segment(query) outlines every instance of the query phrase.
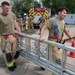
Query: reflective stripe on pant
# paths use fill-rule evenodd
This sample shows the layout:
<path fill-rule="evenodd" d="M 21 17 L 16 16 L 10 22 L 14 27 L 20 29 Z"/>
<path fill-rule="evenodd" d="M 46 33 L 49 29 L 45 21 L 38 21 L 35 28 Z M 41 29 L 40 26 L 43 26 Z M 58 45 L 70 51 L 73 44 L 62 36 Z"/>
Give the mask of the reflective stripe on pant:
<path fill-rule="evenodd" d="M 7 66 L 9 66 L 13 65 L 13 58 L 9 63 L 6 58 L 6 54 L 11 53 L 12 59 L 15 55 L 17 50 L 19 50 L 19 47 L 17 39 L 14 37 L 16 36 L 10 35 L 9 34 L 7 39 L 4 38 L 4 36 L 1 36 L 1 50 L 3 50 L 5 46 L 5 41 L 7 41 L 5 53 L 4 51 L 5 56 L 4 54 L 5 61 Z"/>
<path fill-rule="evenodd" d="M 28 30 L 28 25 L 25 25 L 25 29 Z"/>
<path fill-rule="evenodd" d="M 10 53 L 6 53 L 4 54 L 5 62 L 7 67 L 11 67 L 15 65 L 14 64 L 12 57 L 12 54 Z"/>
<path fill-rule="evenodd" d="M 14 66 L 14 63 L 12 62 L 8 63 L 5 64 L 7 65 L 5 66 L 10 67 Z"/>

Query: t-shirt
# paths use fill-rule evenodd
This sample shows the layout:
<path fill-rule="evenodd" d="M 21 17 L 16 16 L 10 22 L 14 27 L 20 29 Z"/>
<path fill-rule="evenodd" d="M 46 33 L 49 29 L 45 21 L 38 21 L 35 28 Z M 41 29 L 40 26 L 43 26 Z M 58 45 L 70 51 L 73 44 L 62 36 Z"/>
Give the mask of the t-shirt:
<path fill-rule="evenodd" d="M 14 20 L 16 19 L 14 14 L 11 12 L 7 15 L 6 16 L 1 13 L 0 14 L 0 35 L 4 35 L 11 34 L 15 33 L 14 24 Z"/>
<path fill-rule="evenodd" d="M 49 31 L 49 38 L 52 37 L 53 37 L 54 33 L 54 18 L 50 18 L 50 19 L 46 21 L 45 25 L 48 27 Z M 56 19 L 58 26 L 58 39 L 61 39 L 62 34 L 66 26 L 63 22 L 63 21 L 64 20 L 60 21 L 56 18 Z"/>

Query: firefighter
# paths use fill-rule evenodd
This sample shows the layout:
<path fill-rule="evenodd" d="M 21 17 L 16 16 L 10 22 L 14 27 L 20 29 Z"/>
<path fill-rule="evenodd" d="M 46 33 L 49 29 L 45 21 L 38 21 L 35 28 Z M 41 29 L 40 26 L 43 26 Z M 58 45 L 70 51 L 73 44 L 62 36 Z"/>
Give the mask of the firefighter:
<path fill-rule="evenodd" d="M 21 33 L 20 28 L 18 25 L 18 22 L 17 24 L 15 16 L 10 10 L 10 4 L 6 1 L 4 1 L 1 3 L 2 11 L 0 14 L 0 28 L 1 42 L 1 49 L 4 54 L 5 62 L 7 67 L 10 71 L 14 71 L 17 66 L 16 65 L 16 60 L 19 56 L 20 51 L 19 53 L 19 47 L 15 32 L 15 27 L 17 29 L 19 33 Z"/>
<path fill-rule="evenodd" d="M 29 30 L 28 27 L 29 29 L 28 24 L 28 17 L 26 13 L 24 13 L 24 18 L 25 30 L 26 30 L 30 31 Z"/>
<path fill-rule="evenodd" d="M 60 43 L 62 43 L 63 31 L 70 39 L 71 37 L 67 31 L 66 28 L 65 24 L 63 20 L 65 17 L 67 13 L 67 9 L 63 7 L 62 7 L 60 8 L 59 8 L 57 13 L 57 17 L 53 18 L 51 18 L 48 20 L 47 20 L 45 24 L 42 28 L 39 40 L 42 41 L 43 41 L 43 34 L 45 29 L 48 28 L 49 32 L 48 40 Z M 57 64 L 61 64 L 61 61 L 60 56 L 58 52 L 59 51 L 58 48 L 53 46 L 52 49 L 52 55 L 53 59 Z M 73 41 L 73 40 L 74 39 L 70 40 Z"/>
<path fill-rule="evenodd" d="M 26 19 L 25 24 L 25 29 L 29 31 L 28 23 L 28 19 Z"/>
<path fill-rule="evenodd" d="M 22 31 L 23 31 L 23 20 L 20 14 L 17 19 L 17 20 Z"/>
<path fill-rule="evenodd" d="M 30 32 L 30 26 L 35 33 L 36 31 L 33 25 L 34 18 L 33 14 L 32 16 L 28 17 L 28 22 L 29 30 Z"/>

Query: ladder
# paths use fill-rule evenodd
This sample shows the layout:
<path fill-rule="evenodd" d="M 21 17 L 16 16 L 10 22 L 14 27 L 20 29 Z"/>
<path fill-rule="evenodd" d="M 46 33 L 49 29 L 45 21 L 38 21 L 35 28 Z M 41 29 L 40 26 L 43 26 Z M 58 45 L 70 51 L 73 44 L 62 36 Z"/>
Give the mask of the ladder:
<path fill-rule="evenodd" d="M 55 74 L 56 75 L 75 75 L 75 66 L 67 63 L 67 57 L 68 59 L 67 55 L 67 52 L 70 51 L 75 52 L 75 48 L 62 44 L 61 44 L 54 42 L 46 40 L 42 41 L 44 42 L 39 42 L 39 39 L 36 37 L 32 37 L 26 34 L 16 32 L 19 44 L 20 49 L 21 47 L 20 54 L 20 55 L 26 58 L 36 64 L 42 67 Z M 61 65 L 58 64 L 53 61 L 52 56 L 52 46 L 55 46 L 62 49 L 62 51 L 61 58 L 62 56 L 61 61 Z"/>

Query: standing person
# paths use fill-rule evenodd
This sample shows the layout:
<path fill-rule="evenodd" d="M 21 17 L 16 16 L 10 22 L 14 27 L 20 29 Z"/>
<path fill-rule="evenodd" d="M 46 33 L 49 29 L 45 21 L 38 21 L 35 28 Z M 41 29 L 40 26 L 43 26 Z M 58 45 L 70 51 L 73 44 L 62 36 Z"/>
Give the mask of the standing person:
<path fill-rule="evenodd" d="M 21 29 L 23 32 L 23 20 L 20 14 L 18 18 L 17 17 L 17 22 L 18 22 Z"/>
<path fill-rule="evenodd" d="M 35 33 L 36 31 L 33 25 L 34 18 L 33 14 L 32 16 L 28 17 L 28 22 L 29 30 L 30 32 L 30 26 Z"/>
<path fill-rule="evenodd" d="M 17 24 L 15 16 L 10 10 L 10 4 L 6 1 L 4 1 L 1 3 L 2 11 L 0 14 L 0 28 L 1 42 L 1 49 L 4 54 L 5 61 L 7 68 L 11 71 L 15 71 L 13 70 L 17 67 L 16 64 L 16 60 L 19 56 L 20 51 L 19 53 L 19 47 L 15 32 L 15 27 L 17 29 L 19 33 L 21 33 L 20 28 L 18 25 L 18 22 Z"/>
<path fill-rule="evenodd" d="M 28 17 L 26 13 L 24 13 L 24 20 L 25 30 L 28 30 Z"/>
<path fill-rule="evenodd" d="M 66 8 L 62 7 L 58 9 L 57 13 L 57 17 L 53 18 L 51 18 L 48 20 L 47 21 L 43 27 L 41 31 L 41 32 L 39 40 L 42 41 L 43 41 L 43 37 L 44 31 L 47 27 L 49 31 L 49 33 L 48 40 L 56 42 L 61 43 L 63 35 L 63 33 L 64 31 L 66 35 L 70 38 L 71 38 L 71 37 L 67 31 L 66 29 L 65 22 L 64 24 L 63 20 L 66 16 L 68 10 Z M 61 61 L 60 56 L 58 52 L 58 48 L 56 47 L 52 47 L 52 56 L 55 62 L 59 64 L 61 64 Z M 55 26 L 55 24 L 56 24 L 56 25 Z M 72 41 L 72 40 L 71 39 L 71 41 Z"/>

